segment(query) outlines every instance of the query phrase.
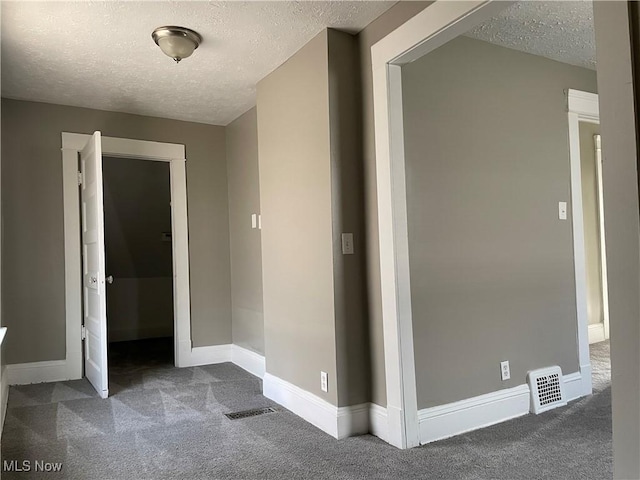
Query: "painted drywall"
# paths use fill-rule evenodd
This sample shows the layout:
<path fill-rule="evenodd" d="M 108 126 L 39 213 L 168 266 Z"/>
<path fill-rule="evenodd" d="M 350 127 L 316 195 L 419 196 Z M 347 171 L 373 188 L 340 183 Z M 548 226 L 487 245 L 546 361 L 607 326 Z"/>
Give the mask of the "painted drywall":
<path fill-rule="evenodd" d="M 638 195 L 638 126 L 640 121 L 634 91 L 640 90 L 640 78 L 632 72 L 640 72 L 640 10 L 635 2 L 598 2 L 593 3 L 598 67 L 597 76 L 599 91 L 600 123 L 602 134 L 604 212 L 606 240 L 612 375 L 612 410 L 614 479 L 640 478 L 640 353 L 640 231 Z"/>
<path fill-rule="evenodd" d="M 194 346 L 231 343 L 231 311 L 228 207 L 224 128 L 202 124 L 40 103 L 2 99 L 2 206 L 4 218 L 4 242 L 2 246 L 3 305 L 6 324 L 12 332 L 6 343 L 7 363 L 17 363 L 63 359 L 65 355 L 65 316 L 63 271 L 64 266 L 61 140 L 61 131 L 89 134 L 98 129 L 108 136 L 184 144 L 186 148 L 189 232 L 192 341 Z"/>
<path fill-rule="evenodd" d="M 323 31 L 301 49 L 284 64 L 257 84 L 257 110 L 262 228 L 262 250 L 266 368 L 269 373 L 337 405 L 333 254 L 330 147 L 327 31 Z M 328 372 L 329 392 L 321 392 L 320 385 L 320 371 Z"/>
<path fill-rule="evenodd" d="M 329 111 L 331 166 L 331 190 L 333 229 L 333 252 L 337 366 L 339 406 L 359 404 L 370 401 L 370 352 L 368 335 L 366 289 L 366 252 L 364 218 L 364 195 L 361 135 L 361 101 L 360 78 L 358 67 L 359 54 L 356 36 L 330 29 L 327 33 L 329 81 Z M 354 243 L 354 254 L 344 255 L 342 251 L 342 233 L 352 233 Z"/>
<path fill-rule="evenodd" d="M 233 343 L 263 355 L 264 351 L 264 334 L 261 235 L 261 230 L 252 226 L 252 215 L 260 215 L 260 193 L 258 159 L 257 116 L 256 108 L 252 108 L 226 127 L 226 144 L 229 208 L 229 217 L 232 295 L 232 321 Z"/>
<path fill-rule="evenodd" d="M 407 1 L 409 2 L 399 2 L 360 32 L 357 38 L 359 43 L 362 98 L 362 133 L 364 166 L 365 222 L 367 285 L 370 347 L 371 355 L 371 401 L 378 405 L 386 406 L 386 390 L 380 273 L 380 267 L 376 178 L 375 135 L 373 107 L 373 83 L 371 65 L 371 46 L 428 6 L 431 2 Z"/>
<path fill-rule="evenodd" d="M 369 401 L 369 355 L 366 328 L 362 207 L 361 151 L 359 128 L 359 98 L 356 39 L 348 34 L 332 30 L 324 30 L 285 63 L 259 83 L 257 108 L 260 186 L 262 217 L 262 247 L 266 366 L 269 373 L 296 385 L 339 407 Z M 354 234 L 355 254 L 342 256 L 341 236 L 343 232 Z M 328 393 L 320 389 L 320 371 L 328 372 Z"/>
<path fill-rule="evenodd" d="M 598 191 L 596 167 L 594 135 L 601 133 L 599 125 L 580 121 L 579 126 L 583 210 L 587 287 L 587 311 L 589 324 L 598 324 L 604 321 L 601 261 Z"/>
<path fill-rule="evenodd" d="M 558 201 L 570 200 L 570 179 L 566 88 L 592 92 L 596 90 L 595 72 L 461 36 L 403 68 L 403 92 L 409 245 L 415 360 L 419 409 L 445 404 L 525 383 L 528 370 L 558 364 L 565 374 L 579 371 L 576 334 L 577 328 L 571 222 L 558 220 Z M 502 360 L 510 360 L 511 380 L 501 382 L 499 365 Z"/>
<path fill-rule="evenodd" d="M 107 324 L 109 341 L 120 341 L 173 336 L 173 307 L 172 246 L 171 239 L 163 240 L 163 233 L 171 233 L 171 199 L 169 163 L 163 162 L 104 157 L 103 163 L 106 269 L 106 274 L 114 277 L 114 282 L 107 286 Z"/>

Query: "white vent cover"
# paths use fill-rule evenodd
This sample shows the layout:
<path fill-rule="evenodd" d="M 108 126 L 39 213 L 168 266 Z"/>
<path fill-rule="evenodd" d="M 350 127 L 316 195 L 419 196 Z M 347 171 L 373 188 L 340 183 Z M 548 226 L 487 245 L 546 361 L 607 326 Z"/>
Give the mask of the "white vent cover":
<path fill-rule="evenodd" d="M 533 413 L 538 414 L 551 409 L 568 404 L 564 390 L 564 385 L 561 368 L 558 366 L 551 367 L 540 369 L 529 372 L 528 376 L 532 402 L 531 402 Z"/>

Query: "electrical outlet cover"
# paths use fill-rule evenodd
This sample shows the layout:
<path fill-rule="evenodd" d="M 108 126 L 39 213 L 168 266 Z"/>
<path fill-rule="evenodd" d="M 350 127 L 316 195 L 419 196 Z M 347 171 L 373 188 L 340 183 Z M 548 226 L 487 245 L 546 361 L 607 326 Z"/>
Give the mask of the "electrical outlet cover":
<path fill-rule="evenodd" d="M 511 379 L 510 378 L 510 370 L 509 361 L 504 361 L 500 363 L 501 373 L 501 378 L 503 381 Z"/>

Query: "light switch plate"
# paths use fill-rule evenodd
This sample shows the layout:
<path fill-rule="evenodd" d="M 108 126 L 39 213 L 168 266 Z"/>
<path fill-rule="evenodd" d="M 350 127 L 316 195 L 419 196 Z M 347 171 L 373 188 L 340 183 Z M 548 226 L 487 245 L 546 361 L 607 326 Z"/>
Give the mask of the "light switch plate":
<path fill-rule="evenodd" d="M 257 216 L 257 214 L 253 214 L 251 215 L 252 229 L 256 229 L 258 225 Z"/>
<path fill-rule="evenodd" d="M 559 202 L 558 205 L 558 209 L 559 219 L 562 220 L 566 220 L 567 218 L 567 202 Z"/>
<path fill-rule="evenodd" d="M 342 253 L 346 255 L 350 254 L 354 254 L 354 250 L 353 235 L 352 233 L 343 233 L 342 236 Z"/>

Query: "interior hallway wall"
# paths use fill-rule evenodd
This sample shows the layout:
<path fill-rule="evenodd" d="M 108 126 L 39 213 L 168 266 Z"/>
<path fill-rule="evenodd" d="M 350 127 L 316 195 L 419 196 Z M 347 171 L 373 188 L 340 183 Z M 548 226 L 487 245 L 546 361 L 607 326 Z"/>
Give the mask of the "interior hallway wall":
<path fill-rule="evenodd" d="M 266 367 L 268 372 L 337 405 L 333 269 L 329 127 L 328 70 L 328 56 L 326 32 L 322 32 L 273 72 L 257 84 L 257 100 L 260 185 L 262 217 L 262 245 Z M 329 392 L 320 391 L 320 370 L 328 373 Z"/>
<path fill-rule="evenodd" d="M 62 131 L 89 134 L 98 129 L 106 136 L 184 144 L 186 148 L 187 192 L 189 229 L 192 343 L 195 347 L 231 343 L 231 309 L 227 180 L 225 153 L 225 133 L 223 127 L 158 118 L 42 103 L 2 99 L 2 206 L 4 217 L 4 242 L 2 246 L 3 305 L 6 324 L 12 332 L 6 343 L 7 363 L 17 363 L 65 359 L 65 309 L 63 273 L 64 265 L 61 135 Z"/>
<path fill-rule="evenodd" d="M 229 209 L 231 270 L 232 318 L 233 343 L 258 353 L 264 356 L 264 331 L 262 269 L 261 230 L 252 227 L 252 214 L 260 215 L 260 194 L 258 156 L 257 114 L 255 106 L 226 127 L 226 144 Z"/>
<path fill-rule="evenodd" d="M 419 409 L 441 405 L 526 383 L 529 370 L 559 364 L 564 374 L 578 372 L 576 300 L 571 217 L 564 221 L 558 219 L 558 202 L 571 200 L 566 89 L 571 88 L 596 93 L 596 72 L 465 37 L 459 37 L 403 68 L 403 96 L 409 247 L 416 377 Z M 511 380 L 501 381 L 499 367 L 502 360 L 510 360 Z"/>
<path fill-rule="evenodd" d="M 171 213 L 170 166 L 168 162 L 103 157 L 103 170 L 105 227 L 106 275 L 114 276 L 114 282 L 107 286 L 107 321 L 109 342 L 173 336 L 174 311 L 173 306 L 173 273 L 171 236 L 163 240 L 163 233 L 172 234 Z"/>
<path fill-rule="evenodd" d="M 369 370 L 364 288 L 364 247 L 362 230 L 359 125 L 359 98 L 356 39 L 350 34 L 325 29 L 282 65 L 259 83 L 257 106 L 261 206 L 262 212 L 262 246 L 266 371 L 340 407 L 369 401 L 368 374 Z M 341 236 L 343 232 L 354 233 L 355 254 L 342 257 Z M 328 372 L 328 393 L 320 389 L 320 371 Z"/>

